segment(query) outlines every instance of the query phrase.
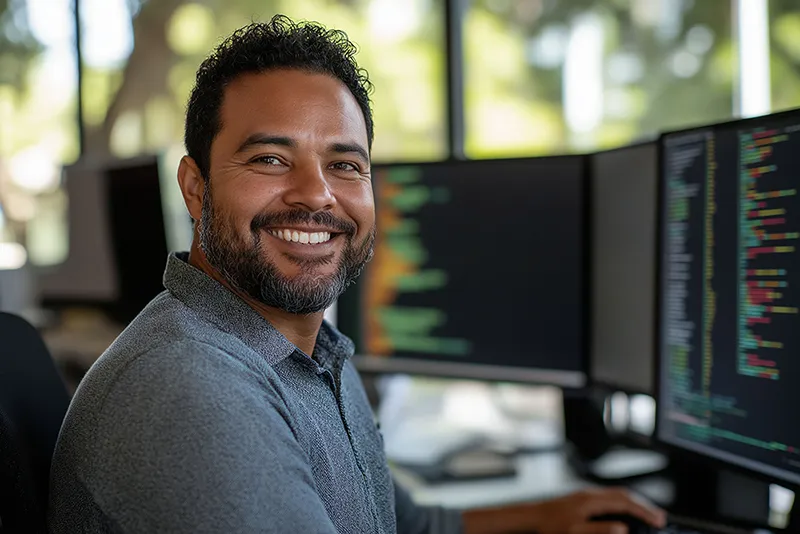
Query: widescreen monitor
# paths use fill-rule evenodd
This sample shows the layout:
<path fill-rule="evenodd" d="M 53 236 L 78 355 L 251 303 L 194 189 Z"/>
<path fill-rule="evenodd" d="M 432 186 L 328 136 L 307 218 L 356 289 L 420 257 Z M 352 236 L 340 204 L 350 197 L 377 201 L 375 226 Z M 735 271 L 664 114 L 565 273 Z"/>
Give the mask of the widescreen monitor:
<path fill-rule="evenodd" d="M 736 466 L 791 486 L 800 485 L 800 425 L 796 424 L 800 397 L 800 249 L 800 157 L 800 113 L 793 112 L 668 134 L 661 139 L 659 305 L 657 353 L 659 361 L 657 439 L 665 444 Z"/>
<path fill-rule="evenodd" d="M 339 320 L 344 329 L 354 307 L 358 310 L 357 363 L 363 371 L 392 372 L 555 384 L 567 387 L 580 387 L 585 383 L 586 344 L 585 157 L 568 157 L 377 166 L 373 169 L 378 219 L 375 255 L 352 297 L 340 300 Z"/>

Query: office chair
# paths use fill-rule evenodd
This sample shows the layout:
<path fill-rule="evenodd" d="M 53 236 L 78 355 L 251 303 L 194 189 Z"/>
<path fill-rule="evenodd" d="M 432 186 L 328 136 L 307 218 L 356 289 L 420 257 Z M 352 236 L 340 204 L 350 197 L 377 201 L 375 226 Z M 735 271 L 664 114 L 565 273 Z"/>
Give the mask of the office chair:
<path fill-rule="evenodd" d="M 6 313 L 0 313 L 0 534 L 46 532 L 46 513 L 51 460 L 60 428 L 69 404 L 69 397 L 65 386 L 38 332 L 22 318 Z"/>

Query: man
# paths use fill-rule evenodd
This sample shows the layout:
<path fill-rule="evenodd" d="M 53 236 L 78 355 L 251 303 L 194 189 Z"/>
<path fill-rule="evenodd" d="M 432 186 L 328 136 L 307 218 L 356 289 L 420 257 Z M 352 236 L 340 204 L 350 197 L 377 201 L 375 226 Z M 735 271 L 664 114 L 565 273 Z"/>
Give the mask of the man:
<path fill-rule="evenodd" d="M 54 458 L 49 519 L 53 533 L 106 532 L 143 533 L 325 533 L 520 532 L 596 534 L 619 531 L 620 524 L 587 521 L 593 516 L 613 512 L 632 514 L 656 525 L 663 521 L 661 513 L 637 503 L 621 491 L 597 491 L 539 504 L 469 512 L 417 507 L 392 480 L 362 384 L 350 361 L 353 345 L 323 320 L 323 312 L 357 276 L 372 254 L 375 226 L 370 157 L 373 129 L 366 74 L 354 63 L 355 49 L 343 33 L 278 17 L 265 24 L 253 24 L 234 33 L 201 65 L 186 114 L 186 152 L 177 175 L 189 213 L 196 222 L 191 253 L 170 255 L 164 278 L 166 291 L 152 301 L 91 369 L 78 390 L 65 421 Z"/>

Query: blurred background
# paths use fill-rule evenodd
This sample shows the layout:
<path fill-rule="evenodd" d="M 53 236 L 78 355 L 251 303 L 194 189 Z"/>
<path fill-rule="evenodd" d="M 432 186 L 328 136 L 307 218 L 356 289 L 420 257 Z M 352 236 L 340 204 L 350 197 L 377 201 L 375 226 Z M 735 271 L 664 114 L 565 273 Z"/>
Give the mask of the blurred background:
<path fill-rule="evenodd" d="M 188 250 L 192 230 L 176 181 L 177 164 L 184 153 L 182 141 L 185 107 L 198 65 L 221 39 L 250 21 L 267 20 L 277 12 L 344 30 L 359 47 L 358 60 L 374 81 L 375 165 L 584 154 L 655 139 L 662 132 L 800 107 L 800 4 L 791 0 L 0 0 L 0 309 L 22 314 L 39 327 L 71 387 L 159 288 L 167 250 Z M 391 442 L 396 454 L 457 447 L 443 439 L 465 428 L 519 433 L 521 419 L 533 424 L 522 429 L 539 440 L 530 447 L 550 449 L 563 437 L 549 424 L 561 417 L 562 391 L 547 380 L 528 388 L 464 381 L 453 384 L 399 376 L 369 390 L 383 392 L 382 418 L 407 435 L 401 421 L 418 412 L 433 437 Z M 608 163 L 606 174 L 641 173 L 648 190 L 623 198 L 609 189 L 610 234 L 630 223 L 619 206 L 645 198 L 639 218 L 649 223 L 636 245 L 650 261 L 655 200 L 655 149 L 653 144 L 639 160 L 629 155 Z M 644 427 L 640 434 L 652 435 L 654 401 L 647 394 L 601 401 L 605 424 Z M 476 487 L 472 495 L 415 491 L 417 500 L 447 504 L 486 503 L 487 486 Z M 583 162 L 569 172 L 576 213 L 581 206 Z M 497 501 L 535 495 L 519 485 L 491 489 Z M 561 247 L 583 250 L 583 213 L 575 215 L 575 241 Z M 557 478 L 559 492 L 578 487 L 574 478 Z M 642 300 L 653 282 L 647 278 L 630 300 Z M 442 426 L 442 413 L 456 424 Z M 409 183 L 401 168 L 397 183 Z M 636 393 L 653 393 L 645 388 L 630 388 Z"/>

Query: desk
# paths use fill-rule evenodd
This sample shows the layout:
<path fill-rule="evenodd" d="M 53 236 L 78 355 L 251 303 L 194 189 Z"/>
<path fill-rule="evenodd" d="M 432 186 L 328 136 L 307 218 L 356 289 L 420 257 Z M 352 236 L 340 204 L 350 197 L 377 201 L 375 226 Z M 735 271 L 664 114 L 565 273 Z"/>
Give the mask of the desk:
<path fill-rule="evenodd" d="M 422 505 L 434 505 L 463 509 L 493 506 L 522 502 L 534 502 L 562 496 L 585 489 L 597 486 L 579 477 L 569 466 L 564 452 L 548 452 L 524 455 L 520 455 L 516 460 L 518 472 L 516 477 L 443 483 L 433 485 L 427 484 L 419 478 L 400 468 L 392 466 L 392 470 L 398 482 L 409 491 L 416 502 Z M 643 478 L 627 484 L 628 488 L 661 506 L 668 506 L 674 496 L 674 488 L 671 482 L 664 477 L 654 476 Z"/>
<path fill-rule="evenodd" d="M 430 485 L 400 468 L 393 467 L 393 472 L 398 482 L 408 490 L 416 502 L 423 505 L 436 505 L 454 508 L 471 508 L 507 504 L 515 502 L 536 501 L 565 495 L 592 486 L 588 482 L 579 478 L 569 467 L 564 452 L 549 452 L 518 456 L 516 460 L 517 476 L 513 477 L 456 482 L 452 482 Z"/>

